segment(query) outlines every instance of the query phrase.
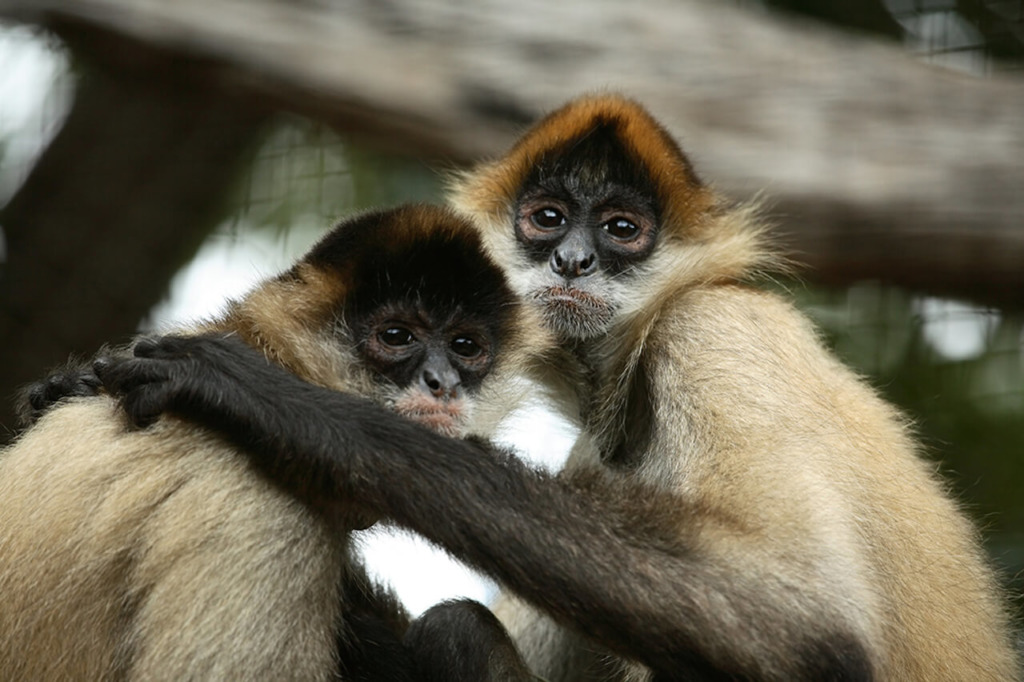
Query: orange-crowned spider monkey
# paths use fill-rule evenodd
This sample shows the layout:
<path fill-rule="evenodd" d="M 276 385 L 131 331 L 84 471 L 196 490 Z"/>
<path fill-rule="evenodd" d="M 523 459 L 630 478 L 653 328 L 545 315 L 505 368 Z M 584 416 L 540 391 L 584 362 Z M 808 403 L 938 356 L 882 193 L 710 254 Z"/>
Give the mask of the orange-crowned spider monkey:
<path fill-rule="evenodd" d="M 144 421 L 163 409 L 217 430 L 239 445 L 269 476 L 308 501 L 351 500 L 424 535 L 500 581 L 511 594 L 495 607 L 533 671 L 546 679 L 1011 680 L 1018 674 L 1006 613 L 975 531 L 925 460 L 903 417 L 825 349 L 812 325 L 781 296 L 753 288 L 746 281 L 777 263 L 750 208 L 731 206 L 703 184 L 674 140 L 640 105 L 615 95 L 573 100 L 538 123 L 505 156 L 466 175 L 455 186 L 453 204 L 472 215 L 519 296 L 537 310 L 559 339 L 565 356 L 538 375 L 584 429 L 562 473 L 550 476 L 488 448 L 446 439 L 356 399 L 304 383 L 227 339 L 166 339 L 144 349 L 144 356 L 103 365 L 102 380 L 122 394 L 130 416 Z"/>
<path fill-rule="evenodd" d="M 258 472 L 222 437 L 169 418 L 145 430 L 129 429 L 113 398 L 98 393 L 99 380 L 87 369 L 69 368 L 29 391 L 31 428 L 0 456 L 0 662 L 4 679 L 262 679 L 418 681 L 531 679 L 503 629 L 486 608 L 468 601 L 449 602 L 429 610 L 412 624 L 393 594 L 369 580 L 350 543 L 350 530 L 372 523 L 376 510 L 334 495 L 316 510 L 300 503 Z M 380 404 L 381 424 L 413 425 L 442 439 L 467 432 L 477 398 L 515 357 L 526 322 L 501 273 L 481 249 L 478 232 L 448 209 L 421 206 L 369 213 L 338 225 L 290 270 L 259 285 L 217 319 L 185 333 L 231 337 L 232 343 L 331 392 L 344 391 L 361 396 L 358 405 Z M 287 384 L 270 382 L 259 389 L 277 395 Z M 134 345 L 139 354 L 154 346 L 144 338 Z M 308 470 L 301 459 L 288 475 Z M 313 478 L 306 485 L 317 490 L 326 482 Z"/>

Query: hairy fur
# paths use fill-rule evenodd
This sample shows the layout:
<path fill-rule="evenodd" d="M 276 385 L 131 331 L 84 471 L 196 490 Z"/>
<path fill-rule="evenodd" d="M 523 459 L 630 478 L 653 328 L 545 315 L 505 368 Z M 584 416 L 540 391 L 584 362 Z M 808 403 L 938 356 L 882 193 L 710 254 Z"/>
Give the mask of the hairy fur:
<path fill-rule="evenodd" d="M 178 421 L 164 421 L 145 431 L 128 431 L 115 401 L 103 396 L 75 401 L 51 411 L 2 457 L 0 472 L 0 590 L 5 598 L 0 614 L 0 667 L 4 679 L 46 680 L 73 679 L 330 679 L 337 666 L 334 634 L 343 620 L 340 589 L 343 567 L 359 568 L 348 559 L 348 537 L 260 477 L 224 441 Z"/>
<path fill-rule="evenodd" d="M 243 454 L 219 437 L 172 418 L 144 430 L 130 429 L 118 404 L 107 395 L 74 398 L 51 409 L 11 447 L 0 453 L 0 644 L 0 678 L 54 680 L 247 679 L 407 679 L 398 657 L 407 617 L 394 598 L 372 588 L 350 548 L 348 530 L 363 527 L 372 519 L 342 497 L 314 510 L 296 500 L 253 469 Z M 374 306 L 373 296 L 406 295 L 421 298 L 426 308 L 463 300 L 493 321 L 506 364 L 517 358 L 517 331 L 523 322 L 497 269 L 480 250 L 477 231 L 446 209 L 408 207 L 363 215 L 335 229 L 289 271 L 256 287 L 218 319 L 180 333 L 231 333 L 280 366 L 321 387 L 369 396 L 383 404 L 393 392 L 359 362 L 345 317 L 359 306 Z M 70 371 L 51 396 L 83 394 Z M 469 429 L 463 409 L 445 421 L 451 435 Z M 473 276 L 473 288 L 459 290 L 459 275 Z"/>
<path fill-rule="evenodd" d="M 542 120 L 504 157 L 455 180 L 452 204 L 474 216 L 520 294 L 529 298 L 537 288 L 538 267 L 526 260 L 509 227 L 530 168 L 610 121 L 631 156 L 648 169 L 663 211 L 660 240 L 650 259 L 606 288 L 607 299 L 616 302 L 616 319 L 605 335 L 568 345 L 581 367 L 574 380 L 579 405 L 564 405 L 585 427 L 563 476 L 610 469 L 617 476 L 661 489 L 677 508 L 699 510 L 678 520 L 673 545 L 700 553 L 702 566 L 722 582 L 702 584 L 700 574 L 650 576 L 654 581 L 677 581 L 701 602 L 690 645 L 715 664 L 761 679 L 787 679 L 805 648 L 823 631 L 842 632 L 863 648 L 876 680 L 1015 680 L 1017 670 L 1000 592 L 984 557 L 976 533 L 920 453 L 903 417 L 828 353 L 804 316 L 778 297 L 742 286 L 742 280 L 778 264 L 752 209 L 729 207 L 697 179 L 688 161 L 666 132 L 635 102 L 609 95 L 579 98 Z M 498 609 L 535 670 L 550 679 L 605 679 L 610 663 L 581 673 L 580 651 L 595 650 L 523 603 L 510 597 Z M 557 367 L 547 380 L 564 383 L 566 373 Z"/>

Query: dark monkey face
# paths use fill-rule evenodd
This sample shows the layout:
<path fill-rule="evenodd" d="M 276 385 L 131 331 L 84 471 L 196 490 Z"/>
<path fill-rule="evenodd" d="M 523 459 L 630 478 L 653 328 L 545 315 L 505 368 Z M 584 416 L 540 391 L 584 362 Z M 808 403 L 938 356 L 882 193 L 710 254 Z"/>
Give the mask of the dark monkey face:
<path fill-rule="evenodd" d="M 449 436 L 461 436 L 471 412 L 472 401 L 483 379 L 493 366 L 496 343 L 492 329 L 485 319 L 476 318 L 456 305 L 440 308 L 412 300 L 393 300 L 351 321 L 359 354 L 382 380 L 380 399 L 390 408 L 403 415 Z"/>
<path fill-rule="evenodd" d="M 546 325 L 563 342 L 599 338 L 649 306 L 652 293 L 681 267 L 693 271 L 696 280 L 703 276 L 702 244 L 708 242 L 713 221 L 706 220 L 719 204 L 716 195 L 700 181 L 689 161 L 669 132 L 640 105 L 617 94 L 583 96 L 548 114 L 523 135 L 506 154 L 454 179 L 450 200 L 479 224 L 492 252 L 497 254 L 520 298 L 536 303 Z"/>
<path fill-rule="evenodd" d="M 493 368 L 496 356 L 512 333 L 517 303 L 498 266 L 484 253 L 478 232 L 468 223 L 445 208 L 416 206 L 368 214 L 339 226 L 315 247 L 305 261 L 323 272 L 329 272 L 341 282 L 336 318 L 359 363 L 372 374 L 371 398 L 447 436 L 462 435 L 483 380 Z"/>
<path fill-rule="evenodd" d="M 548 325 L 563 337 L 582 339 L 604 334 L 631 291 L 634 267 L 648 258 L 656 244 L 659 210 L 655 188 L 644 165 L 631 156 L 618 137 L 616 121 L 599 121 L 578 137 L 543 154 L 525 178 L 515 207 L 515 235 L 534 267 L 528 281 L 527 297 L 540 303 Z"/>

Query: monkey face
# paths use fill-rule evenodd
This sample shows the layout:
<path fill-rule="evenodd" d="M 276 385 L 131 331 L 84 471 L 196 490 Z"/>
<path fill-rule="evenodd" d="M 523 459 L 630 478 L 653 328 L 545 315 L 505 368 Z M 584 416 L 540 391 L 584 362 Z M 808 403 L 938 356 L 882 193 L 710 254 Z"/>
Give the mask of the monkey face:
<path fill-rule="evenodd" d="M 522 294 L 540 304 L 548 325 L 565 338 L 587 339 L 606 332 L 628 293 L 634 270 L 649 257 L 655 245 L 658 231 L 658 200 L 645 168 L 626 153 L 611 127 L 601 125 L 587 132 L 581 139 L 542 159 L 527 178 L 517 200 L 514 220 L 516 240 L 532 265 L 525 278 L 521 278 Z"/>
<path fill-rule="evenodd" d="M 379 379 L 380 402 L 402 415 L 448 436 L 461 436 L 471 413 L 472 401 L 483 379 L 492 367 L 494 341 L 487 325 L 458 308 L 448 310 L 432 309 L 410 302 L 391 302 L 380 307 L 354 324 L 358 353 Z"/>
<path fill-rule="evenodd" d="M 615 94 L 579 97 L 547 115 L 517 141 L 505 156 L 454 179 L 451 200 L 458 209 L 474 217 L 520 298 L 537 302 L 547 325 L 563 342 L 600 337 L 650 305 L 650 296 L 659 288 L 650 284 L 650 278 L 684 282 L 692 271 L 692 281 L 702 281 L 712 263 L 717 271 L 721 261 L 706 258 L 709 217 L 719 204 L 716 195 L 702 183 L 673 137 L 640 104 Z M 680 268 L 686 269 L 682 277 L 674 273 Z"/>

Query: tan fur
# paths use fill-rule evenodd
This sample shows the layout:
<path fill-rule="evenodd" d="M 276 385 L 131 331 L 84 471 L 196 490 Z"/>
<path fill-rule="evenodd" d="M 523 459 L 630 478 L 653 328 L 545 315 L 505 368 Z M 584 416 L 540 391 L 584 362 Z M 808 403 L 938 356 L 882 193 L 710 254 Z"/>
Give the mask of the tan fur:
<path fill-rule="evenodd" d="M 696 181 L 678 149 L 639 105 L 612 95 L 581 98 L 543 120 L 505 157 L 455 181 L 452 204 L 474 217 L 522 296 L 530 282 L 522 273 L 529 265 L 516 243 L 510 221 L 521 182 L 533 161 L 602 118 L 626 115 L 636 151 L 652 170 L 660 199 L 670 206 L 655 254 L 626 280 L 632 299 L 619 307 L 617 321 L 607 334 L 576 352 L 586 372 L 567 373 L 558 365 L 542 380 L 575 382 L 583 431 L 562 476 L 604 468 L 615 447 L 638 442 L 626 406 L 636 389 L 651 397 L 652 433 L 641 451 L 629 451 L 629 464 L 613 472 L 657 487 L 705 512 L 679 529 L 681 542 L 695 543 L 709 563 L 761 583 L 761 600 L 791 614 L 791 622 L 774 622 L 770 631 L 731 619 L 724 606 L 707 605 L 706 650 L 746 663 L 769 679 L 783 679 L 787 664 L 779 643 L 798 639 L 800 623 L 841 624 L 868 645 L 877 680 L 1015 680 L 1019 674 L 1002 597 L 974 529 L 920 453 L 904 418 L 826 351 L 806 318 L 778 296 L 749 289 L 738 282 L 775 262 L 752 210 L 729 208 Z M 647 679 L 649 674 L 636 664 L 616 663 L 598 644 L 572 636 L 524 603 L 506 595 L 496 609 L 536 672 L 550 680 Z"/>
<path fill-rule="evenodd" d="M 203 325 L 201 331 L 237 332 L 248 344 L 264 351 L 267 357 L 306 380 L 329 388 L 369 395 L 374 391 L 370 376 L 356 360 L 352 341 L 338 338 L 343 331 L 339 314 L 347 289 L 336 273 L 321 272 L 307 263 L 299 263 L 295 268 L 297 280 L 277 280 L 258 286 L 242 299 L 230 304 L 224 319 Z"/>
<path fill-rule="evenodd" d="M 880 680 L 1015 680 L 1014 656 L 998 588 L 982 554 L 974 529 L 948 496 L 928 464 L 921 459 L 901 417 L 823 349 L 813 330 L 801 314 L 775 296 L 734 286 L 698 288 L 667 303 L 645 342 L 659 426 L 647 453 L 678 453 L 672 458 L 647 457 L 636 475 L 736 520 L 701 530 L 710 551 L 721 553 L 721 561 L 739 570 L 766 571 L 777 580 L 789 573 L 797 588 L 824 595 L 871 644 Z"/>
<path fill-rule="evenodd" d="M 105 397 L 75 401 L 46 415 L 0 462 L 0 579 L 0 678 L 7 680 L 329 679 L 336 666 L 334 633 L 342 619 L 338 589 L 347 553 L 347 538 L 250 469 L 245 459 L 220 440 L 175 420 L 164 420 L 146 431 L 127 431 L 115 401 Z"/>

